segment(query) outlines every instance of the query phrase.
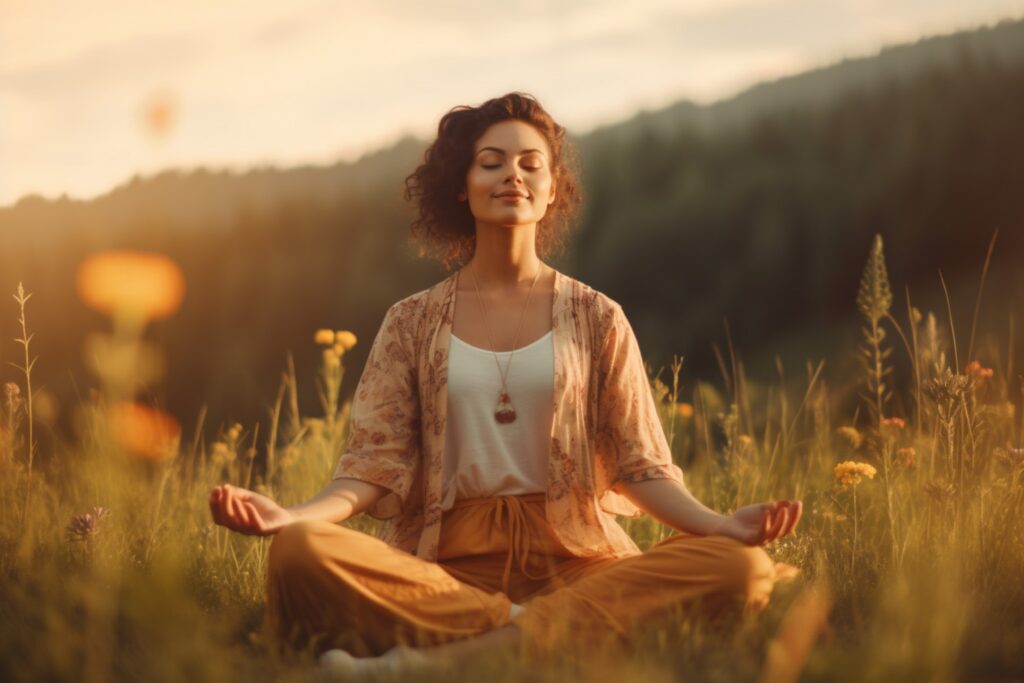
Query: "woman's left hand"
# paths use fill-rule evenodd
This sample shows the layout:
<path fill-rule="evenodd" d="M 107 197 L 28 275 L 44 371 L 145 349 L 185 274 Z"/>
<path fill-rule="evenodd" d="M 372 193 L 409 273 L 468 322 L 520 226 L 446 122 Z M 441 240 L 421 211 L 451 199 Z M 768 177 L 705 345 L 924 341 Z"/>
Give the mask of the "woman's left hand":
<path fill-rule="evenodd" d="M 721 525 L 711 533 L 730 537 L 748 545 L 764 545 L 793 531 L 802 514 L 802 501 L 778 500 L 767 503 L 762 503 L 745 506 L 737 510 L 731 515 L 724 517 Z"/>

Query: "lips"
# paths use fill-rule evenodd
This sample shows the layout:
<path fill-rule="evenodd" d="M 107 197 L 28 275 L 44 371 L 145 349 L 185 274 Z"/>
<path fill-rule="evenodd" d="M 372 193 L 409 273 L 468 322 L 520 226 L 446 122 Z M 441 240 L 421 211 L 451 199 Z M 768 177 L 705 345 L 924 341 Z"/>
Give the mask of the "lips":
<path fill-rule="evenodd" d="M 527 194 L 520 191 L 504 191 L 494 196 L 500 198 L 521 198 L 525 199 L 529 197 Z"/>

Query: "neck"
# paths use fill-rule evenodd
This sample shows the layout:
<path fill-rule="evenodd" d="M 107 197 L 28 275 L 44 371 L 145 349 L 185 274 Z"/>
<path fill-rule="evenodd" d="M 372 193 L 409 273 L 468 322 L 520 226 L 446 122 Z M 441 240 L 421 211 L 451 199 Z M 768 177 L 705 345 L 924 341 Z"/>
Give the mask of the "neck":
<path fill-rule="evenodd" d="M 548 268 L 537 256 L 535 246 L 536 224 L 516 226 L 490 226 L 477 223 L 475 253 L 464 268 L 474 273 L 482 291 L 514 291 L 524 287 L 529 288 L 539 270 L 541 279 Z"/>

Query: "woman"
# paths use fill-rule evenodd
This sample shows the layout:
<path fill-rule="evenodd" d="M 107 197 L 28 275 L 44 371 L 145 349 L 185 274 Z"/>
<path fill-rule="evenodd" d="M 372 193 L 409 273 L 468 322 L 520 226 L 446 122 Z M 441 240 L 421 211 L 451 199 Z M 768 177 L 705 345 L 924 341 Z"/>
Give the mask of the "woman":
<path fill-rule="evenodd" d="M 752 611 L 765 605 L 779 571 L 760 546 L 792 531 L 801 515 L 801 501 L 781 500 L 746 506 L 729 515 L 717 514 L 692 497 L 671 457 L 634 333 L 618 303 L 540 260 L 562 244 L 581 199 L 563 129 L 528 94 L 512 93 L 475 107 L 457 107 L 444 115 L 423 163 L 406 181 L 406 195 L 420 210 L 412 229 L 423 254 L 432 251 L 445 265 L 464 264 L 440 283 L 394 303 L 385 316 L 356 389 L 346 446 L 330 483 L 308 502 L 285 509 L 259 494 L 224 484 L 210 494 L 214 521 L 244 534 L 276 534 L 269 552 L 268 621 L 283 640 L 324 651 L 320 664 L 328 671 L 363 671 L 456 661 L 485 649 L 517 649 L 524 658 L 541 657 L 604 636 L 625 644 L 631 628 L 681 603 L 698 602 L 712 614 L 732 605 Z M 645 511 L 678 532 L 642 554 L 612 515 L 637 516 Z M 337 524 L 363 511 L 387 521 L 378 540 Z"/>

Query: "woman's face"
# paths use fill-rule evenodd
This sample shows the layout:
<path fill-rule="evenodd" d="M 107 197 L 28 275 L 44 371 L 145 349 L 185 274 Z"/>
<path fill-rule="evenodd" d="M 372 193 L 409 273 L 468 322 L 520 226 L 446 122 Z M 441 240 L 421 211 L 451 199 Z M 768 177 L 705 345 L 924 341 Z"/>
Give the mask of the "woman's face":
<path fill-rule="evenodd" d="M 507 120 L 491 125 L 475 143 L 473 159 L 467 172 L 465 189 L 458 197 L 459 201 L 468 201 L 470 210 L 478 223 L 508 226 L 536 223 L 542 219 L 548 207 L 555 199 L 554 186 L 550 163 L 550 149 L 544 136 L 530 124 L 519 120 Z"/>

